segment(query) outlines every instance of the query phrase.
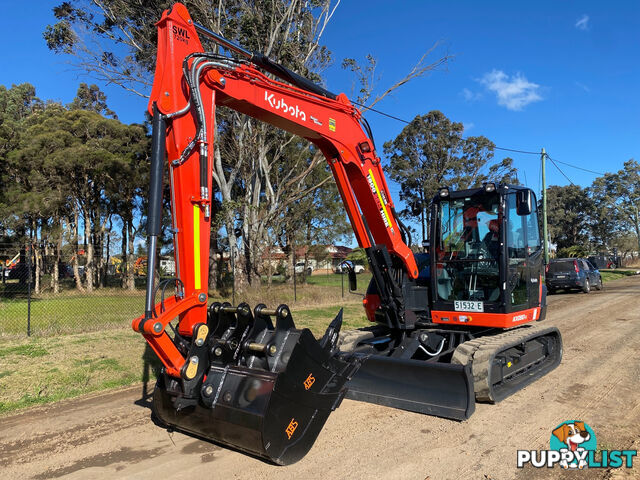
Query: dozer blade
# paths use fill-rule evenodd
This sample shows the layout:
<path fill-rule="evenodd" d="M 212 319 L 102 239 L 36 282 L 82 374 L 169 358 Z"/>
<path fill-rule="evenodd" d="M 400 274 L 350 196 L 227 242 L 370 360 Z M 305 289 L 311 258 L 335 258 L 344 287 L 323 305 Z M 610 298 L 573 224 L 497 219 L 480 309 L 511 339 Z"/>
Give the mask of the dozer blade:
<path fill-rule="evenodd" d="M 475 410 L 473 379 L 470 366 L 433 363 L 374 355 L 354 353 L 346 356 L 359 357 L 362 364 L 357 372 L 347 384 L 347 398 L 435 416 L 459 420 L 467 419 Z"/>
<path fill-rule="evenodd" d="M 154 391 L 153 411 L 160 424 L 282 465 L 295 463 L 309 451 L 332 410 L 338 407 L 344 396 L 346 383 L 358 365 L 358 359 L 344 360 L 337 358 L 335 344 L 342 317 L 340 313 L 332 323 L 324 338 L 318 343 L 309 330 L 295 330 L 288 308 L 283 305 L 271 314 L 278 316 L 275 328 L 265 318 L 266 308 L 256 308 L 256 319 L 251 318 L 249 307 L 245 304 L 238 307 L 219 305 L 209 313 L 217 318 L 212 323 L 224 321 L 225 333 L 217 332 L 219 336 L 207 339 L 211 354 L 206 372 L 193 395 L 189 398 L 179 380 L 166 376 L 160 378 Z M 254 325 L 249 330 L 241 328 L 246 325 Z"/>

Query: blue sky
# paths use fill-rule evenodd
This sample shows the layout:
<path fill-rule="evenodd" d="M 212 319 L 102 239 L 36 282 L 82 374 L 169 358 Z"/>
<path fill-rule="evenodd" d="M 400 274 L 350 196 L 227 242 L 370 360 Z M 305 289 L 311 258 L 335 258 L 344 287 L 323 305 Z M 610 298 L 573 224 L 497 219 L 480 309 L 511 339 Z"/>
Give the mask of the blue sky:
<path fill-rule="evenodd" d="M 339 66 L 345 56 L 363 60 L 369 52 L 377 58 L 380 91 L 402 77 L 428 48 L 438 41 L 442 44 L 431 56 L 447 53 L 455 56 L 447 68 L 409 83 L 381 102 L 376 108 L 407 120 L 434 109 L 440 110 L 453 120 L 464 122 L 467 135 L 484 135 L 502 147 L 538 151 L 544 146 L 552 158 L 600 172 L 619 170 L 628 158 L 640 158 L 640 95 L 637 88 L 640 75 L 640 3 L 633 1 L 605 2 L 584 1 L 494 2 L 458 1 L 377 1 L 360 2 L 343 0 L 323 36 L 323 42 L 333 52 L 334 64 L 325 74 L 330 91 L 351 93 L 353 78 Z M 64 57 L 49 53 L 42 38 L 44 27 L 54 21 L 51 8 L 61 2 L 46 1 L 31 2 L 28 13 L 21 1 L 4 4 L 5 17 L 21 20 L 6 23 L 0 36 L 3 46 L 0 84 L 7 86 L 23 82 L 35 84 L 39 98 L 71 102 L 79 82 L 100 83 L 79 74 Z M 140 122 L 147 101 L 124 92 L 120 87 L 100 85 L 108 96 L 109 103 L 124 123 Z M 539 157 L 496 151 L 496 157 L 513 156 L 520 173 L 520 178 L 535 190 L 539 189 Z M 405 125 L 370 112 L 368 116 L 380 151 L 383 142 L 394 138 Z M 560 165 L 574 183 L 587 187 L 596 175 Z M 552 165 L 548 165 L 547 183 L 563 185 L 569 183 Z"/>

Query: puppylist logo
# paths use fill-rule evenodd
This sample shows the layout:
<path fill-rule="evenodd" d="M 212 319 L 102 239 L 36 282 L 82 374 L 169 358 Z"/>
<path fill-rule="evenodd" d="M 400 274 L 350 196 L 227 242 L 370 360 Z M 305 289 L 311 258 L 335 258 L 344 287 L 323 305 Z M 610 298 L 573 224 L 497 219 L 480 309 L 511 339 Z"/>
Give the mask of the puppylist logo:
<path fill-rule="evenodd" d="M 637 450 L 597 450 L 596 436 L 590 426 L 581 421 L 571 420 L 562 423 L 552 430 L 549 450 L 517 450 L 517 468 L 522 468 L 529 463 L 536 468 L 552 468 L 558 465 L 565 469 L 604 468 L 632 468 L 634 459 L 637 455 Z"/>

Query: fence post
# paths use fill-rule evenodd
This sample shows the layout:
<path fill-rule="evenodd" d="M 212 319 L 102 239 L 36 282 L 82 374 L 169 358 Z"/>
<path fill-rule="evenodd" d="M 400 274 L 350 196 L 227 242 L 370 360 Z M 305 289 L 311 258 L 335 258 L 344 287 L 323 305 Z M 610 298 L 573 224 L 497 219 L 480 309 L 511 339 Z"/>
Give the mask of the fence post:
<path fill-rule="evenodd" d="M 28 305 L 27 314 L 27 336 L 30 337 L 31 333 L 31 327 L 30 323 L 31 317 L 31 313 L 30 309 L 31 305 L 31 282 L 32 276 L 31 253 L 31 249 L 30 245 L 27 249 L 27 253 L 26 257 L 28 274 L 27 272 L 28 279 L 27 277 L 27 286 L 28 294 L 27 298 L 28 302 L 27 307 Z"/>

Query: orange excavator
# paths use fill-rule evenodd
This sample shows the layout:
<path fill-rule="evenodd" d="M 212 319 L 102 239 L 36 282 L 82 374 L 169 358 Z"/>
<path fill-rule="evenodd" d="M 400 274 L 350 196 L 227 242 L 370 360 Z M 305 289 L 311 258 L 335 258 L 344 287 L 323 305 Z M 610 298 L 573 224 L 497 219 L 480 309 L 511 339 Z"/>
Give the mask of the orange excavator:
<path fill-rule="evenodd" d="M 447 418 L 466 419 L 474 412 L 475 400 L 497 402 L 558 366 L 562 355 L 562 342 L 557 328 L 532 326 L 545 317 L 546 296 L 535 196 L 527 187 L 485 183 L 481 188 L 459 191 L 442 188 L 431 204 L 430 253 L 413 253 L 409 232 L 397 216 L 368 123 L 344 94 L 335 95 L 260 54 L 249 51 L 194 22 L 183 4 L 175 4 L 159 21 L 156 71 L 149 105 L 153 129 L 148 227 L 149 247 L 145 313 L 133 321 L 133 328 L 142 334 L 163 364 L 154 392 L 153 411 L 157 423 L 280 464 L 291 464 L 308 453 L 329 415 L 345 397 Z M 332 172 L 359 245 L 366 251 L 373 278 L 363 302 L 372 327 L 341 333 L 342 309 L 319 340 L 307 329 L 296 329 L 290 307 L 211 302 L 207 293 L 215 110 L 219 104 L 307 139 L 323 153 Z M 157 238 L 160 233 L 163 173 L 168 163 L 177 278 L 155 283 Z M 200 42 L 200 35 L 220 45 L 229 55 L 206 52 Z M 177 293 L 165 299 L 164 292 L 173 283 Z M 355 272 L 350 272 L 351 289 L 356 289 Z M 156 292 L 163 291 L 160 303 L 155 303 Z"/>

